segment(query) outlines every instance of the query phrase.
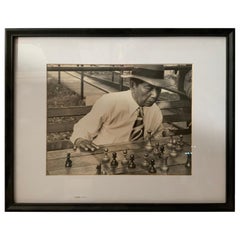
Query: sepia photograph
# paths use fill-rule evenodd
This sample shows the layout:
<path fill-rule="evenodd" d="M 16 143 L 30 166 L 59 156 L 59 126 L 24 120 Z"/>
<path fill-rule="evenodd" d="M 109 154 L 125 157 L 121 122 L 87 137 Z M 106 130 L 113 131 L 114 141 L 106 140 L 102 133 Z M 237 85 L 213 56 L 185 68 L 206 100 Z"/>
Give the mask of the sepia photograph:
<path fill-rule="evenodd" d="M 191 127 L 192 123 L 191 116 L 192 82 L 192 64 L 148 64 L 144 65 L 114 64 L 47 64 L 47 152 L 46 175 L 53 175 L 178 175 L 191 175 Z"/>

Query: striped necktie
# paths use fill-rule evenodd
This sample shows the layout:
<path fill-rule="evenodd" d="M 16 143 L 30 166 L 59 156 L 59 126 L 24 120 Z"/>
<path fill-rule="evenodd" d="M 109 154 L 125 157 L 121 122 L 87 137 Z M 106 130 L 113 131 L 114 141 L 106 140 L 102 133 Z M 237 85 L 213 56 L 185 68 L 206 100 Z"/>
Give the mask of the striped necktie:
<path fill-rule="evenodd" d="M 136 121 L 134 123 L 132 131 L 130 137 L 130 141 L 132 141 L 143 140 L 144 134 L 144 130 L 143 113 L 143 109 L 144 108 L 140 107 L 138 109 L 138 115 Z"/>

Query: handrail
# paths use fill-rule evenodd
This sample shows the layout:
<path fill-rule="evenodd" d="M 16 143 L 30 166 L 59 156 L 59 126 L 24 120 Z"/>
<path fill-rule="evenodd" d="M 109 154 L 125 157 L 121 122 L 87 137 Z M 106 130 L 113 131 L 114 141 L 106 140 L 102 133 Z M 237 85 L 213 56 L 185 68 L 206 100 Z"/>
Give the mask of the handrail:
<path fill-rule="evenodd" d="M 47 69 L 47 71 L 130 71 L 134 68 L 132 67 L 118 67 L 114 66 L 102 67 L 95 67 L 97 66 L 90 67 L 78 66 L 74 67 L 70 67 L 56 66 L 57 67 L 48 66 Z M 191 66 L 193 65 L 187 64 L 185 65 L 179 65 L 167 66 L 163 66 L 163 70 L 176 70 L 191 69 Z"/>
<path fill-rule="evenodd" d="M 48 65 L 47 70 L 48 71 L 121 71 L 121 70 L 125 71 L 129 71 L 133 69 L 132 67 L 79 67 L 81 66 L 77 67 L 49 67 Z"/>

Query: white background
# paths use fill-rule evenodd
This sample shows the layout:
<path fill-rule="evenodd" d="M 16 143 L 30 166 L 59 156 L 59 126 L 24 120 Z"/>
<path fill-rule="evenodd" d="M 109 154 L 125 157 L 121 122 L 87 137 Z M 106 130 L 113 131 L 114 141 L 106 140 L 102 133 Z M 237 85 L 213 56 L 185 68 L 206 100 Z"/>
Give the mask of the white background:
<path fill-rule="evenodd" d="M 239 239 L 240 212 L 239 175 L 239 150 L 236 151 L 236 213 L 230 213 L 4 213 L 4 116 L 1 120 L 2 125 L 0 129 L 2 143 L 0 151 L 1 155 L 0 167 L 1 172 L 0 197 L 1 201 L 0 208 L 0 235 L 5 235 L 4 239 L 73 239 L 77 238 L 90 239 L 106 239 L 139 238 L 143 239 L 150 238 L 173 239 L 203 239 L 220 238 Z M 124 27 L 139 28 L 146 27 L 165 28 L 169 27 L 176 28 L 190 27 L 194 28 L 211 27 L 236 27 L 236 43 L 239 42 L 238 28 L 240 27 L 237 1 L 190 1 L 155 1 L 151 0 L 145 1 L 110 1 L 105 0 L 99 1 L 48 1 L 9 1 L 0 2 L 0 25 L 1 29 L 0 46 L 0 61 L 1 89 L 2 117 L 4 114 L 4 28 L 14 27 L 31 28 L 68 27 L 84 28 L 95 27 Z M 238 73 L 236 66 L 236 92 L 239 92 Z M 236 124 L 239 120 L 238 104 L 236 110 Z M 239 142 L 239 128 L 236 128 L 237 139 L 236 146 Z M 236 55 L 239 56 L 239 46 L 236 45 Z M 236 103 L 240 98 L 236 96 Z"/>

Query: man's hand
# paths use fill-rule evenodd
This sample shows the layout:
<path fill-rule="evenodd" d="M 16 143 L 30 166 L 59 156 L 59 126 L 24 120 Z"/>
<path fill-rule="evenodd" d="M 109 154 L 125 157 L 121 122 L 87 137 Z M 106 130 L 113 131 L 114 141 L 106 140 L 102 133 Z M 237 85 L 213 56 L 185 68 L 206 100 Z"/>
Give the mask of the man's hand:
<path fill-rule="evenodd" d="M 76 148 L 79 148 L 84 151 L 90 151 L 94 152 L 95 150 L 99 149 L 99 146 L 96 145 L 90 141 L 82 138 L 77 138 L 74 144 L 75 149 Z"/>

